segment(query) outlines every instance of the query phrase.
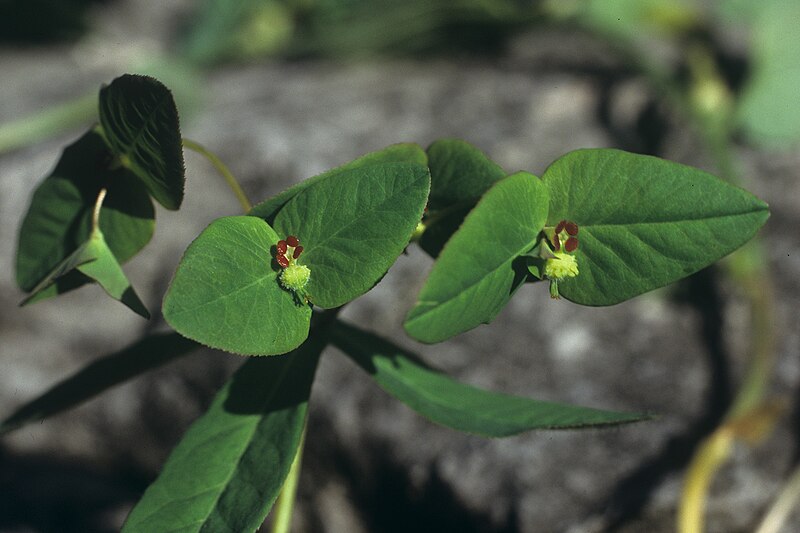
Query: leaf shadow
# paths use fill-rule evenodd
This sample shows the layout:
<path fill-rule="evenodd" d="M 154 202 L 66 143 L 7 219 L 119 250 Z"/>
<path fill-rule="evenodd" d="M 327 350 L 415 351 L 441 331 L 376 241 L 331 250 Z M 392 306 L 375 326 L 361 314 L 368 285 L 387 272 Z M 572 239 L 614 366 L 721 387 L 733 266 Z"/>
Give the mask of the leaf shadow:
<path fill-rule="evenodd" d="M 0 435 L 11 431 L 31 422 L 43 419 L 75 407 L 114 386 L 124 382 L 136 376 L 187 354 L 200 346 L 196 343 L 175 333 L 151 335 L 122 350 L 94 361 L 71 376 L 55 385 L 39 397 L 20 407 L 0 424 Z"/>

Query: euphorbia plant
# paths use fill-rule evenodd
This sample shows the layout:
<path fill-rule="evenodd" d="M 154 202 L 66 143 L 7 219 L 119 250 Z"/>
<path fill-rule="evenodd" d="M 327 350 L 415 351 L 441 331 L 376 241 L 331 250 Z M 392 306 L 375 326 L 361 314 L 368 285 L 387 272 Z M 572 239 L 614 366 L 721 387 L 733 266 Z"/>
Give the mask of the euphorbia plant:
<path fill-rule="evenodd" d="M 769 216 L 761 200 L 700 170 L 651 157 L 607 149 L 578 150 L 560 157 L 538 177 L 525 171 L 509 174 L 471 144 L 446 138 L 424 149 L 415 144 L 393 145 L 316 176 L 252 207 L 219 159 L 209 156 L 233 186 L 246 214 L 215 219 L 186 249 L 163 301 L 163 316 L 177 333 L 152 335 L 80 372 L 17 411 L 3 422 L 3 431 L 63 410 L 115 384 L 202 345 L 249 357 L 183 438 L 125 523 L 124 531 L 243 531 L 257 529 L 283 490 L 273 529 L 287 529 L 307 418 L 308 400 L 318 360 L 328 344 L 340 348 L 387 391 L 435 423 L 488 437 L 502 437 L 534 429 L 578 428 L 632 422 L 648 417 L 511 396 L 464 385 L 428 367 L 419 357 L 379 336 L 336 318 L 341 307 L 372 289 L 409 245 L 419 245 L 436 260 L 403 326 L 409 336 L 425 343 L 440 342 L 492 320 L 524 283 L 549 282 L 551 297 L 594 306 L 611 305 L 674 282 L 718 260 L 748 241 Z M 56 168 L 37 189 L 20 231 L 16 276 L 29 304 L 93 281 L 141 316 L 150 316 L 119 266 L 142 249 L 154 231 L 153 199 L 168 209 L 179 209 L 184 190 L 183 146 L 210 155 L 197 144 L 181 138 L 175 106 L 168 89 L 152 78 L 125 74 L 100 91 L 99 123 L 65 150 Z"/>

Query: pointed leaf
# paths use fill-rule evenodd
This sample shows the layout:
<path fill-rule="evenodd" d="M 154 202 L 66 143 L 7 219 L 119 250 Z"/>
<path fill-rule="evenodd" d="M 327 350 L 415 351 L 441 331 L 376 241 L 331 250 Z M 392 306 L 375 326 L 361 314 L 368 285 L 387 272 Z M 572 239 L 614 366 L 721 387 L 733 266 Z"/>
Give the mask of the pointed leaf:
<path fill-rule="evenodd" d="M 458 382 L 443 374 L 429 368 L 416 356 L 372 334 L 340 322 L 334 328 L 331 339 L 333 343 L 373 377 L 382 388 L 431 421 L 461 431 L 491 437 L 504 437 L 535 429 L 552 429 L 600 426 L 633 422 L 648 419 L 647 415 L 614 412 L 541 401 L 484 390 Z"/>
<path fill-rule="evenodd" d="M 101 358 L 91 363 L 73 375 L 56 384 L 43 394 L 21 406 L 13 413 L 0 423 L 0 434 L 7 433 L 32 422 L 38 422 L 79 405 L 114 386 L 127 381 L 145 372 L 167 363 L 196 349 L 199 345 L 175 333 L 151 335 L 118 352 Z"/>
<path fill-rule="evenodd" d="M 105 186 L 108 190 L 100 214 L 100 226 L 115 257 L 121 263 L 133 257 L 151 238 L 154 228 L 154 210 L 148 194 L 137 178 L 125 169 L 109 170 L 106 165 L 111 155 L 100 135 L 91 130 L 65 149 L 56 167 L 35 191 L 30 206 L 21 226 L 16 261 L 17 284 L 28 293 L 83 243 L 87 241 L 91 232 L 91 215 L 93 206 L 100 190 Z M 52 289 L 51 296 L 88 282 L 83 276 L 61 277 Z M 68 277 L 74 283 L 63 283 Z"/>
<path fill-rule="evenodd" d="M 150 314 L 135 292 L 116 259 L 106 243 L 102 233 L 99 229 L 91 234 L 89 239 L 61 263 L 37 285 L 29 296 L 19 304 L 24 305 L 38 301 L 51 294 L 45 290 L 52 286 L 58 279 L 76 269 L 87 278 L 95 281 L 113 298 L 119 301 L 144 318 L 149 319 Z"/>
<path fill-rule="evenodd" d="M 279 210 L 290 200 L 300 192 L 322 180 L 335 179 L 342 173 L 354 169 L 381 163 L 409 163 L 423 165 L 427 165 L 427 156 L 420 146 L 412 143 L 402 143 L 389 146 L 381 150 L 369 153 L 341 166 L 335 168 L 299 183 L 273 197 L 268 199 L 253 207 L 248 214 L 262 218 L 272 224 Z"/>
<path fill-rule="evenodd" d="M 543 180 L 550 192 L 550 212 L 547 225 L 555 225 L 562 219 L 574 220 L 579 226 L 579 247 L 575 254 L 580 274 L 560 282 L 558 286 L 561 295 L 574 302 L 587 305 L 612 305 L 683 278 L 718 260 L 748 241 L 769 217 L 768 206 L 753 195 L 700 170 L 656 158 L 614 150 L 594 149 L 571 152 L 554 162 L 545 172 Z"/>
<path fill-rule="evenodd" d="M 465 217 L 480 198 L 494 183 L 506 176 L 505 171 L 482 152 L 468 143 L 457 139 L 444 139 L 434 142 L 427 150 L 431 175 L 431 191 L 426 219 L 427 228 L 420 239 L 420 245 L 431 257 L 437 257 L 447 241 L 460 226 Z"/>
<path fill-rule="evenodd" d="M 113 152 L 118 155 L 122 164 L 140 178 L 153 197 L 167 209 L 175 210 L 179 208 L 184 195 L 184 164 L 177 108 L 169 90 L 156 79 L 146 76 L 125 74 L 100 90 L 99 116 L 104 135 Z"/>
<path fill-rule="evenodd" d="M 150 314 L 136 293 L 107 244 L 101 231 L 97 229 L 91 236 L 85 252 L 85 257 L 93 259 L 80 263 L 76 268 L 83 274 L 94 280 L 105 290 L 108 295 L 124 304 L 136 313 L 149 320 Z"/>
<path fill-rule="evenodd" d="M 127 533 L 165 531 L 199 532 L 204 531 L 237 533 L 256 530 L 264 519 L 278 495 L 296 454 L 305 422 L 309 395 L 319 355 L 325 343 L 317 337 L 290 354 L 269 358 L 256 358 L 248 360 L 217 395 L 208 411 L 193 424 L 179 444 L 172 452 L 160 474 L 128 516 L 122 530 Z"/>
<path fill-rule="evenodd" d="M 310 306 L 298 304 L 293 294 L 281 287 L 278 278 L 280 270 L 273 257 L 271 250 L 279 240 L 274 230 L 260 218 L 245 216 L 219 218 L 208 226 L 187 249 L 173 278 L 163 304 L 163 314 L 168 323 L 181 334 L 208 346 L 243 355 L 267 355 L 285 353 L 299 346 L 308 335 L 311 312 Z"/>
<path fill-rule="evenodd" d="M 518 172 L 496 183 L 470 213 L 442 251 L 418 297 L 418 301 L 408 314 L 404 326 L 409 335 L 423 342 L 432 343 L 441 341 L 492 320 L 506 304 L 526 277 L 524 264 L 520 265 L 516 258 L 534 248 L 547 216 L 548 202 L 547 190 L 538 178 L 525 172 Z"/>
<path fill-rule="evenodd" d="M 337 174 L 334 179 L 321 180 L 294 196 L 276 216 L 274 226 L 280 236 L 296 235 L 304 249 L 298 261 L 311 269 L 308 291 L 314 304 L 323 308 L 333 308 L 348 302 L 369 290 L 382 277 L 408 244 L 411 235 L 421 218 L 430 187 L 430 178 L 426 167 L 407 163 L 385 163 L 354 168 Z"/>

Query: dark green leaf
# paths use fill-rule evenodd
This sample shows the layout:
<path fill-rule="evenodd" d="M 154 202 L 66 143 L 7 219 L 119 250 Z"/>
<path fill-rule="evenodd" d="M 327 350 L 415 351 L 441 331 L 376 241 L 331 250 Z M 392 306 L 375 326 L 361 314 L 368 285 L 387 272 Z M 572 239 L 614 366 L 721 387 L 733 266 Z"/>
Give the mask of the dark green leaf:
<path fill-rule="evenodd" d="M 382 277 L 408 244 L 411 235 L 421 218 L 430 187 L 430 180 L 427 167 L 406 163 L 383 163 L 354 168 L 336 174 L 335 178 L 318 181 L 293 197 L 275 218 L 274 227 L 281 237 L 296 235 L 305 249 L 298 261 L 311 269 L 308 291 L 314 304 L 323 308 L 338 307 L 365 293 Z"/>
<path fill-rule="evenodd" d="M 488 391 L 460 383 L 437 371 L 430 369 L 415 356 L 374 335 L 340 322 L 335 327 L 332 334 L 333 343 L 373 377 L 382 388 L 431 421 L 461 431 L 492 437 L 504 437 L 535 429 L 578 428 L 626 423 L 648 419 L 647 415 L 614 412 L 541 401 Z"/>
<path fill-rule="evenodd" d="M 506 304 L 527 275 L 527 269 L 517 259 L 534 247 L 547 217 L 548 201 L 547 190 L 538 178 L 525 172 L 519 172 L 499 181 L 486 193 L 442 251 L 418 297 L 418 301 L 408 314 L 404 326 L 409 335 L 423 342 L 431 343 L 441 341 L 492 320 Z"/>
<path fill-rule="evenodd" d="M 151 335 L 118 352 L 104 357 L 91 363 L 75 374 L 60 382 L 38 397 L 20 407 L 0 424 L 0 434 L 6 433 L 32 422 L 40 421 L 77 406 L 112 387 L 186 354 L 200 346 L 174 333 Z"/>
<path fill-rule="evenodd" d="M 431 191 L 428 209 L 434 211 L 447 208 L 466 202 L 473 204 L 496 182 L 506 176 L 506 172 L 479 150 L 465 141 L 454 139 L 442 139 L 436 141 L 427 148 L 427 153 L 431 175 Z"/>
<path fill-rule="evenodd" d="M 125 169 L 109 170 L 107 165 L 111 156 L 100 135 L 92 130 L 65 149 L 55 169 L 36 190 L 20 230 L 16 264 L 17 284 L 27 293 L 89 238 L 91 231 L 91 215 L 93 206 L 101 189 L 106 187 L 108 191 L 100 212 L 100 226 L 115 257 L 121 263 L 135 255 L 151 238 L 154 228 L 154 212 L 149 196 L 137 178 Z M 85 278 L 72 276 L 73 283 L 58 283 L 53 287 L 52 296 L 86 282 Z"/>
<path fill-rule="evenodd" d="M 386 163 L 409 163 L 421 165 L 427 165 L 427 158 L 425 153 L 418 145 L 410 143 L 403 143 L 390 146 L 381 150 L 369 153 L 346 164 L 327 171 L 297 184 L 273 197 L 266 200 L 255 206 L 248 214 L 254 216 L 262 218 L 271 224 L 282 207 L 297 194 L 309 187 L 324 180 L 337 180 L 339 175 L 354 169 L 365 167 L 370 165 Z"/>
<path fill-rule="evenodd" d="M 243 355 L 268 355 L 288 352 L 302 343 L 308 335 L 311 306 L 299 304 L 293 294 L 281 287 L 278 280 L 280 269 L 274 260 L 272 250 L 279 239 L 274 230 L 264 221 L 255 217 L 237 216 L 220 218 L 207 227 L 187 249 L 175 274 L 164 300 L 163 313 L 166 320 L 179 333 L 208 346 Z"/>
<path fill-rule="evenodd" d="M 181 136 L 177 110 L 171 93 L 163 84 L 151 77 L 127 74 L 115 79 L 110 85 L 102 88 L 100 92 L 99 116 L 104 135 L 113 152 L 119 157 L 121 163 L 141 179 L 153 197 L 166 208 L 174 210 L 179 208 L 184 195 L 184 166 Z"/>
<path fill-rule="evenodd" d="M 209 410 L 193 424 L 177 447 L 173 450 L 159 476 L 129 515 L 122 531 L 147 533 L 172 531 L 193 532 L 205 531 L 237 533 L 256 530 L 264 519 L 279 493 L 297 451 L 306 418 L 307 404 L 318 358 L 324 346 L 324 339 L 317 336 L 293 352 L 279 357 L 249 359 L 216 396 Z"/>
<path fill-rule="evenodd" d="M 479 150 L 466 142 L 455 139 L 444 139 L 434 142 L 427 150 L 431 175 L 431 190 L 425 222 L 427 227 L 419 242 L 420 246 L 433 257 L 437 257 L 447 241 L 463 222 L 464 218 L 485 192 L 496 182 L 506 176 L 505 171 Z"/>
<path fill-rule="evenodd" d="M 571 152 L 554 162 L 545 172 L 543 180 L 550 192 L 550 212 L 547 225 L 553 226 L 563 219 L 573 220 L 579 227 L 579 247 L 575 254 L 580 272 L 576 277 L 566 279 L 558 284 L 561 295 L 574 302 L 587 305 L 611 305 L 685 277 L 725 256 L 749 240 L 769 217 L 768 206 L 753 195 L 700 170 L 656 158 L 613 150 L 596 149 Z"/>

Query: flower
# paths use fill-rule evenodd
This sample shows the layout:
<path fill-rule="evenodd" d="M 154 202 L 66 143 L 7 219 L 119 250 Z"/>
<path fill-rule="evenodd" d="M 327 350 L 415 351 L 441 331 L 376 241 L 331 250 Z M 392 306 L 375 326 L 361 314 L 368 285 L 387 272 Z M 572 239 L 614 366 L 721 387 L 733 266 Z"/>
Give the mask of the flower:
<path fill-rule="evenodd" d="M 293 235 L 289 235 L 285 239 L 279 240 L 275 247 L 275 260 L 282 269 L 278 277 L 278 281 L 283 288 L 293 293 L 298 304 L 305 304 L 309 303 L 309 296 L 305 289 L 311 277 L 311 271 L 307 266 L 296 263 L 303 251 L 303 247 L 297 237 Z"/>
<path fill-rule="evenodd" d="M 579 272 L 576 257 L 565 252 L 554 252 L 552 257 L 545 261 L 544 272 L 545 276 L 549 279 L 559 281 L 568 278 L 577 276 Z"/>

